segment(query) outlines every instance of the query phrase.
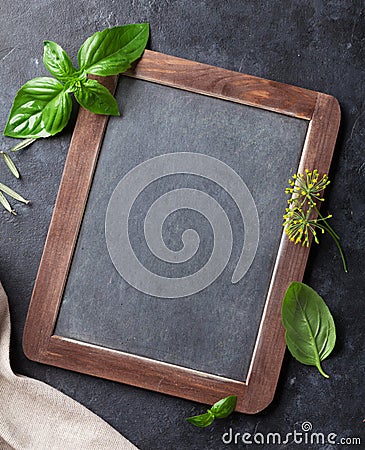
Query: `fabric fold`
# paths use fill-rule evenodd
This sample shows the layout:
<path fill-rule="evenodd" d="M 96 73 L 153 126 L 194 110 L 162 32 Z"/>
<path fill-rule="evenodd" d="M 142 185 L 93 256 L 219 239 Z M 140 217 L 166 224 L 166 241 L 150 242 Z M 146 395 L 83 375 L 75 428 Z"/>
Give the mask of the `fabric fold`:
<path fill-rule="evenodd" d="M 134 445 L 99 417 L 74 400 L 45 383 L 26 377 L 15 375 L 11 370 L 9 358 L 10 328 L 10 318 L 7 298 L 0 282 L 0 450 L 7 450 L 139 450 Z"/>

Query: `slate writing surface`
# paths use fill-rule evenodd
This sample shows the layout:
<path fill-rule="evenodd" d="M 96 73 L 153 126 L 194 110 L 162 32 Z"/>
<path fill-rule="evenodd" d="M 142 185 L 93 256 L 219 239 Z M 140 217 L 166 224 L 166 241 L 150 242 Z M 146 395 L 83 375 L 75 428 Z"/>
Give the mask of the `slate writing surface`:
<path fill-rule="evenodd" d="M 110 119 L 100 155 L 63 297 L 55 332 L 59 335 L 242 381 L 246 378 L 282 230 L 282 214 L 285 207 L 284 187 L 287 179 L 297 168 L 307 129 L 306 121 L 251 107 L 127 77 L 121 77 L 116 95 L 122 117 Z M 147 171 L 134 180 L 138 185 L 141 176 L 149 177 L 157 161 L 168 161 L 175 173 L 165 174 L 146 185 L 136 198 L 128 214 L 128 235 L 131 248 L 143 267 L 160 276 L 154 289 L 158 289 L 159 279 L 189 277 L 196 273 L 209 262 L 214 248 L 226 249 L 225 241 L 217 243 L 218 234 L 213 233 L 212 221 L 196 208 L 190 209 L 191 195 L 200 190 L 202 201 L 209 195 L 212 199 L 212 215 L 221 208 L 228 218 L 233 242 L 227 264 L 216 279 L 198 292 L 179 297 L 160 297 L 146 293 L 138 284 L 139 273 L 135 273 L 136 285 L 130 285 L 112 262 L 105 234 L 108 230 L 107 207 L 119 182 L 139 165 Z M 175 157 L 196 154 L 207 160 L 217 164 L 217 177 L 224 176 L 230 184 L 229 170 L 234 170 L 247 187 L 256 206 L 259 220 L 259 242 L 253 261 L 241 280 L 232 284 L 232 275 L 235 271 L 247 236 L 240 208 L 226 189 L 210 178 L 187 172 L 180 173 Z M 184 195 L 184 206 L 166 217 L 160 233 L 167 248 L 175 252 L 184 250 L 182 238 L 187 229 L 194 230 L 199 246 L 181 263 L 165 261 L 154 254 L 145 237 L 145 218 L 152 204 L 162 198 L 160 208 L 166 207 L 171 191 L 177 190 Z M 117 213 L 112 224 L 119 234 Z M 219 237 L 227 240 L 230 233 L 223 230 Z M 123 252 L 119 259 L 129 268 Z M 226 175 L 219 172 L 228 166 Z M 132 175 L 131 191 L 135 188 Z"/>

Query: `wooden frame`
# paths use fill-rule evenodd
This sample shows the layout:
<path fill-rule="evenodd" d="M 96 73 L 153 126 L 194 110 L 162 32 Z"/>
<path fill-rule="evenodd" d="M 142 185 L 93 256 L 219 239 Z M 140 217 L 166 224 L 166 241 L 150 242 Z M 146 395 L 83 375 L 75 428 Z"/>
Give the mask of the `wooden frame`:
<path fill-rule="evenodd" d="M 281 301 L 289 283 L 294 280 L 301 281 L 310 249 L 292 245 L 283 233 L 247 378 L 245 383 L 98 346 L 55 335 L 54 330 L 73 254 L 108 118 L 104 116 L 96 116 L 81 108 L 77 120 L 41 262 L 35 284 L 24 332 L 23 346 L 26 357 L 40 362 L 209 404 L 229 395 L 238 395 L 237 410 L 246 413 L 255 413 L 266 407 L 273 399 L 285 349 L 284 331 L 281 322 Z M 127 75 L 137 78 L 272 111 L 307 120 L 309 125 L 298 171 L 302 172 L 306 168 L 317 168 L 321 173 L 328 172 L 340 122 L 340 112 L 337 100 L 328 95 L 169 56 L 146 50 L 144 56 Z M 113 92 L 117 83 L 117 77 L 108 77 L 102 82 Z M 77 197 L 69 194 L 77 191 Z"/>

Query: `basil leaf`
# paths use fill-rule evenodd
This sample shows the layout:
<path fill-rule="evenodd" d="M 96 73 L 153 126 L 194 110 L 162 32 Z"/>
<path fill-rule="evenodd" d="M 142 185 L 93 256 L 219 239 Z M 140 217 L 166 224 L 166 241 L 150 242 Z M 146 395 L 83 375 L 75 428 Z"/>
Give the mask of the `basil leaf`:
<path fill-rule="evenodd" d="M 46 137 L 55 134 L 63 128 L 67 122 L 71 111 L 72 104 L 70 99 L 66 99 L 66 94 L 63 90 L 63 85 L 58 81 L 52 78 L 46 77 L 40 77 L 29 81 L 22 86 L 16 95 L 10 113 L 4 132 L 4 135 L 17 138 L 33 138 Z M 54 108 L 61 108 L 55 113 Z"/>
<path fill-rule="evenodd" d="M 51 74 L 61 81 L 65 81 L 72 77 L 76 70 L 73 66 L 71 60 L 65 51 L 57 43 L 50 41 L 44 41 L 44 50 L 43 61 L 46 68 Z"/>
<path fill-rule="evenodd" d="M 67 124 L 69 120 L 71 114 L 72 108 L 72 101 L 68 93 L 64 91 L 62 91 L 52 100 L 48 103 L 44 109 L 42 114 L 45 128 L 51 135 L 53 135 L 61 131 Z"/>
<path fill-rule="evenodd" d="M 237 396 L 230 396 L 216 402 L 211 408 L 207 410 L 207 413 L 200 415 L 187 418 L 186 420 L 190 423 L 198 427 L 205 427 L 209 425 L 213 422 L 215 418 L 222 419 L 227 417 L 234 411 L 236 404 L 237 400 Z"/>
<path fill-rule="evenodd" d="M 331 314 L 327 306 L 318 293 L 304 283 L 292 282 L 286 292 L 282 306 L 282 319 L 286 332 L 285 336 L 287 345 L 290 352 L 298 361 L 304 364 L 316 366 L 321 374 L 326 378 L 330 377 L 323 370 L 321 366 L 321 361 L 328 357 L 334 347 L 336 339 L 335 325 Z"/>
<path fill-rule="evenodd" d="M 210 410 L 208 410 L 208 412 L 204 414 L 190 417 L 185 419 L 188 421 L 188 422 L 195 426 L 200 427 L 206 427 L 210 425 L 214 420 L 214 416 Z"/>
<path fill-rule="evenodd" d="M 86 40 L 79 49 L 78 58 L 80 69 L 89 74 L 104 76 L 114 75 L 126 71 L 130 66 L 130 64 L 141 56 L 147 43 L 149 35 L 149 26 L 146 22 L 141 24 L 133 24 L 114 27 L 97 32 Z"/>
<path fill-rule="evenodd" d="M 211 411 L 215 417 L 220 419 L 228 417 L 234 410 L 237 402 L 237 396 L 229 396 L 223 399 L 222 399 L 217 402 L 212 406 Z"/>
<path fill-rule="evenodd" d="M 79 88 L 78 86 L 74 92 L 77 102 L 86 109 L 96 114 L 114 115 L 115 116 L 119 115 L 118 107 L 117 103 L 115 99 L 109 91 L 109 90 L 95 80 L 88 80 L 85 82 L 81 82 Z"/>

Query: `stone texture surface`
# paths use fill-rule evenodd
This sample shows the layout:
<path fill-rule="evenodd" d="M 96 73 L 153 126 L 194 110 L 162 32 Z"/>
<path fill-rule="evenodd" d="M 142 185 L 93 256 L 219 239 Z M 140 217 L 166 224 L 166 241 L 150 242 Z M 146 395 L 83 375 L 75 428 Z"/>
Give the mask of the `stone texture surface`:
<path fill-rule="evenodd" d="M 363 261 L 365 242 L 365 107 L 364 86 L 365 48 L 365 5 L 363 1 L 335 0 L 330 1 L 310 0 L 256 1 L 128 0 L 121 2 L 110 0 L 53 0 L 17 1 L 3 0 L 0 6 L 0 126 L 4 128 L 13 97 L 21 84 L 33 77 L 47 75 L 42 63 L 42 40 L 49 39 L 58 42 L 74 57 L 80 44 L 97 29 L 130 22 L 149 21 L 151 25 L 150 49 L 214 65 L 329 93 L 338 98 L 342 109 L 342 122 L 330 176 L 333 182 L 327 193 L 326 207 L 334 216 L 332 223 L 342 238 L 342 244 L 348 258 L 349 274 L 343 274 L 337 250 L 329 237 L 323 237 L 320 246 L 313 248 L 304 280 L 322 294 L 332 310 L 337 326 L 338 342 L 333 355 L 323 365 L 332 378 L 325 380 L 313 368 L 301 365 L 286 355 L 275 399 L 267 409 L 256 416 L 235 415 L 206 429 L 196 429 L 184 421 L 184 417 L 203 412 L 204 407 L 194 403 L 31 362 L 22 353 L 21 338 L 28 305 L 52 212 L 72 131 L 73 121 L 61 135 L 37 143 L 14 158 L 22 174 L 20 182 L 13 180 L 1 163 L 0 179 L 32 199 L 32 207 L 17 206 L 18 216 L 14 218 L 1 210 L 0 277 L 9 297 L 12 320 L 11 360 L 14 371 L 45 381 L 79 401 L 103 418 L 143 450 L 174 449 L 223 449 L 222 434 L 232 429 L 234 433 L 256 433 L 301 431 L 301 423 L 310 421 L 315 432 L 336 433 L 338 438 L 359 436 L 365 442 L 363 418 L 364 336 L 363 332 L 365 281 Z M 278 449 L 309 448 L 308 444 L 297 445 L 289 439 L 289 443 L 270 447 Z M 329 443 L 309 447 L 317 449 L 352 448 Z M 1 136 L 0 149 L 7 149 L 14 143 L 10 139 Z M 262 446 L 231 443 L 232 448 L 265 448 Z"/>

